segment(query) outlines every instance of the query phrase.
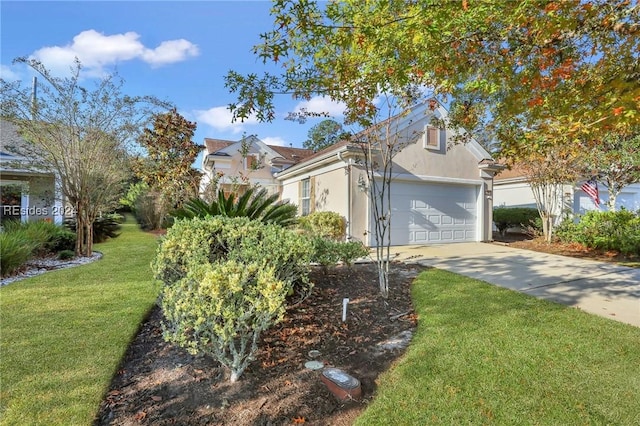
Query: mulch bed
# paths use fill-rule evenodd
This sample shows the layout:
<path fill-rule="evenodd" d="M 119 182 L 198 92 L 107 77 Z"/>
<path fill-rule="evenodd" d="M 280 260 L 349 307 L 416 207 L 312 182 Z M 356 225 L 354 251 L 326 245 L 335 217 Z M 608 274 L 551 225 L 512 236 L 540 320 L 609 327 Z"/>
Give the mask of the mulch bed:
<path fill-rule="evenodd" d="M 381 344 L 414 330 L 416 322 L 410 295 L 410 284 L 423 267 L 397 263 L 392 265 L 390 297 L 386 300 L 379 296 L 377 272 L 374 264 L 354 265 L 352 269 L 340 266 L 325 274 L 320 270 L 313 270 L 311 278 L 315 285 L 311 296 L 302 303 L 288 310 L 285 320 L 263 334 L 257 357 L 236 384 L 229 383 L 226 371 L 213 359 L 191 356 L 184 350 L 163 341 L 160 326 L 162 314 L 158 308 L 154 309 L 131 345 L 100 408 L 95 425 L 276 425 L 301 423 L 317 425 L 350 425 L 375 395 L 377 376 L 404 352 L 402 348 L 385 349 Z M 360 380 L 363 396 L 359 401 L 339 402 L 320 380 L 320 372 L 304 368 L 310 350 L 318 350 L 325 365 L 340 368 Z M 350 298 L 347 322 L 342 322 L 342 298 Z"/>

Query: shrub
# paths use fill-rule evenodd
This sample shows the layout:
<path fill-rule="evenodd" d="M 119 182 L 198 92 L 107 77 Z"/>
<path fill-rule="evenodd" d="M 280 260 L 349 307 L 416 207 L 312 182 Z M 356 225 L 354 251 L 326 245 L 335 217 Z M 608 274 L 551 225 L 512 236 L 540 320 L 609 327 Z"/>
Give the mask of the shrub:
<path fill-rule="evenodd" d="M 640 217 L 638 217 L 633 219 L 628 222 L 628 228 L 621 241 L 620 250 L 621 254 L 640 256 Z"/>
<path fill-rule="evenodd" d="M 493 220 L 500 233 L 504 235 L 507 229 L 513 227 L 521 227 L 524 229 L 531 227 L 541 229 L 541 221 L 537 221 L 540 217 L 538 210 L 534 208 L 530 208 L 516 207 L 512 208 L 502 207 L 498 207 L 493 210 Z M 532 228 L 528 231 L 531 232 Z"/>
<path fill-rule="evenodd" d="M 337 249 L 337 244 L 335 241 L 319 236 L 312 239 L 313 247 L 313 253 L 311 259 L 312 262 L 320 264 L 323 268 L 324 272 L 327 273 L 329 266 L 335 265 L 340 259 L 338 250 Z"/>
<path fill-rule="evenodd" d="M 572 218 L 567 218 L 560 223 L 556 228 L 554 232 L 554 235 L 557 240 L 564 243 L 568 243 L 576 241 L 577 228 L 577 224 Z"/>
<path fill-rule="evenodd" d="M 24 230 L 14 230 L 10 232 L 0 232 L 0 273 L 3 277 L 12 273 L 26 262 L 32 255 L 35 245 L 29 238 Z"/>
<path fill-rule="evenodd" d="M 369 255 L 369 250 L 362 242 L 358 241 L 351 241 L 349 242 L 343 242 L 339 243 L 338 248 L 339 256 L 340 260 L 348 266 L 351 267 L 351 266 L 355 260 L 365 257 Z"/>
<path fill-rule="evenodd" d="M 273 194 L 269 196 L 265 188 L 256 191 L 256 188 L 250 188 L 239 197 L 232 193 L 227 196 L 222 192 L 218 192 L 218 199 L 208 203 L 198 198 L 192 199 L 185 203 L 184 207 L 171 214 L 177 218 L 203 218 L 209 216 L 244 217 L 266 223 L 272 223 L 284 227 L 292 226 L 297 223 L 297 207 L 287 202 L 278 202 L 279 194 Z"/>
<path fill-rule="evenodd" d="M 231 371 L 230 381 L 235 382 L 254 358 L 260 334 L 276 322 L 280 321 L 285 311 L 285 299 L 289 289 L 284 281 L 278 279 L 275 264 L 266 268 L 260 263 L 245 264 L 234 261 L 227 261 L 222 263 L 200 265 L 191 269 L 185 278 L 172 285 L 165 287 L 162 299 L 162 308 L 166 319 L 163 325 L 163 335 L 166 340 L 177 344 L 193 354 L 206 354 L 212 356 Z"/>
<path fill-rule="evenodd" d="M 74 249 L 75 245 L 75 234 L 64 227 L 55 224 L 51 222 L 43 221 L 25 222 L 11 221 L 6 224 L 4 228 L 6 233 L 23 232 L 25 236 L 33 245 L 33 255 L 42 255 L 48 253 L 54 253 L 66 249 Z"/>
<path fill-rule="evenodd" d="M 56 225 L 44 221 L 30 222 L 8 221 L 4 227 L 4 232 L 11 234 L 18 233 L 22 234 L 31 244 L 33 255 L 40 255 L 46 253 L 46 243 L 52 238 Z"/>
<path fill-rule="evenodd" d="M 351 267 L 352 263 L 357 259 L 368 255 L 369 251 L 362 242 L 357 241 L 345 242 L 335 241 L 327 238 L 319 237 L 312 238 L 313 249 L 313 253 L 311 257 L 311 261 L 320 264 L 326 273 L 329 266 L 335 265 L 340 261 Z"/>
<path fill-rule="evenodd" d="M 632 212 L 623 209 L 618 211 L 590 211 L 580 218 L 579 222 L 575 228 L 574 240 L 583 244 L 591 248 L 603 250 L 615 250 L 627 255 L 640 255 L 640 244 L 638 235 L 640 235 L 640 218 Z"/>
<path fill-rule="evenodd" d="M 329 238 L 335 240 L 344 240 L 346 235 L 346 219 L 337 213 L 328 211 L 323 212 L 314 212 L 299 219 L 299 227 L 304 231 L 314 237 L 320 237 Z"/>
<path fill-rule="evenodd" d="M 216 263 L 228 260 L 232 260 L 242 264 L 259 263 L 266 269 L 275 266 L 275 275 L 278 280 L 283 280 L 290 288 L 295 284 L 301 284 L 304 290 L 307 283 L 308 267 L 312 251 L 310 241 L 289 230 L 273 224 L 266 224 L 243 217 L 233 218 L 217 216 L 213 217 L 177 220 L 162 240 L 152 265 L 155 278 L 168 286 L 186 277 L 190 268 L 207 263 Z"/>
<path fill-rule="evenodd" d="M 59 260 L 67 260 L 71 259 L 75 257 L 75 252 L 72 250 L 63 250 L 59 252 L 57 257 L 58 257 Z"/>
<path fill-rule="evenodd" d="M 48 243 L 48 250 L 51 252 L 56 253 L 64 251 L 74 251 L 76 242 L 76 234 L 70 230 L 62 226 L 58 226 L 56 232 Z"/>
<path fill-rule="evenodd" d="M 110 238 L 115 238 L 120 235 L 118 231 L 120 231 L 123 220 L 123 216 L 115 213 L 107 214 L 96 218 L 93 224 L 93 243 L 100 243 L 105 241 Z M 77 222 L 75 218 L 70 218 L 65 220 L 65 226 L 72 231 L 76 233 Z"/>

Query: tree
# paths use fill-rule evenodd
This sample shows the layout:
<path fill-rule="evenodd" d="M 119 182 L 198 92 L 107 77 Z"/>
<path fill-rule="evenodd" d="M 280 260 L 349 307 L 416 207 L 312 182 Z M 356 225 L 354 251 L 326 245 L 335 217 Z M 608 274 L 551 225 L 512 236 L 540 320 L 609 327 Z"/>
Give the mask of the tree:
<path fill-rule="evenodd" d="M 622 189 L 628 185 L 640 182 L 640 133 L 622 134 L 612 132 L 601 139 L 587 143 L 584 151 L 585 161 L 584 176 L 597 176 L 598 180 L 604 183 L 607 187 L 609 195 L 607 206 L 610 211 L 616 211 L 616 200 Z"/>
<path fill-rule="evenodd" d="M 1 107 L 2 115 L 16 124 L 21 134 L 29 143 L 22 147 L 20 154 L 33 159 L 37 168 L 53 172 L 60 181 L 61 190 L 67 201 L 74 209 L 77 221 L 77 231 L 76 255 L 91 256 L 93 244 L 92 225 L 101 212 L 110 211 L 116 206 L 124 188 L 124 183 L 127 178 L 127 144 L 131 142 L 152 109 L 165 105 L 150 97 L 133 97 L 125 95 L 121 91 L 123 83 L 115 74 L 108 75 L 97 82 L 93 91 L 81 86 L 81 64 L 77 59 L 71 77 L 61 78 L 52 76 L 42 63 L 35 60 L 20 58 L 15 61 L 26 64 L 43 78 L 47 84 L 40 87 L 37 103 L 33 101 L 31 87 L 24 87 L 20 81 L 11 83 L 1 80 Z"/>
<path fill-rule="evenodd" d="M 347 103 L 346 119 L 354 121 L 372 111 L 378 92 L 390 90 L 397 96 L 413 87 L 428 87 L 444 102 L 451 101 L 451 119 L 454 127 L 463 127 L 472 132 L 479 127 L 488 127 L 507 148 L 514 141 L 507 137 L 514 127 L 533 127 L 552 119 L 553 132 L 579 136 L 599 134 L 613 128 L 626 129 L 640 122 L 640 36 L 640 8 L 635 1 L 622 0 L 550 1 L 514 2 L 510 0 L 486 2 L 435 2 L 428 0 L 368 3 L 367 7 L 349 2 L 330 2 L 321 8 L 321 1 L 291 2 L 279 0 L 273 6 L 274 29 L 261 35 L 261 44 L 255 47 L 255 53 L 266 62 L 282 63 L 282 75 L 240 75 L 230 71 L 226 84 L 240 99 L 230 106 L 237 118 L 246 118 L 253 114 L 260 119 L 269 120 L 275 116 L 273 101 L 276 93 L 289 93 L 298 98 L 321 94 Z"/>
<path fill-rule="evenodd" d="M 308 133 L 308 139 L 303 142 L 303 147 L 312 150 L 316 152 L 334 144 L 339 141 L 348 137 L 348 133 L 344 131 L 341 124 L 333 120 L 328 119 L 322 121 L 311 128 Z"/>
<path fill-rule="evenodd" d="M 556 140 L 557 144 L 552 144 L 545 140 L 546 135 L 533 132 L 523 132 L 518 144 L 519 148 L 516 159 L 512 159 L 522 171 L 531 187 L 542 224 L 543 233 L 546 241 L 551 242 L 554 230 L 558 217 L 563 214 L 564 204 L 565 185 L 572 185 L 578 179 L 580 172 L 581 146 L 569 138 L 562 141 Z"/>
<path fill-rule="evenodd" d="M 139 144 L 145 149 L 147 155 L 136 158 L 133 164 L 136 175 L 149 186 L 150 191 L 159 197 L 156 204 L 164 213 L 173 208 L 180 208 L 184 202 L 198 195 L 201 173 L 192 168 L 192 164 L 204 147 L 194 143 L 192 139 L 197 125 L 187 120 L 174 109 L 167 112 L 156 114 L 153 121 L 153 128 L 145 128 L 138 140 Z"/>
<path fill-rule="evenodd" d="M 397 100 L 392 96 L 384 96 L 379 97 L 385 100 L 384 106 L 380 108 L 378 113 L 370 118 L 374 121 L 371 126 L 353 137 L 354 144 L 359 145 L 362 151 L 362 163 L 367 175 L 367 181 L 374 235 L 376 243 L 376 262 L 378 274 L 380 294 L 387 299 L 389 295 L 389 273 L 391 254 L 391 226 L 392 222 L 391 187 L 393 176 L 393 162 L 395 155 L 399 152 L 409 143 L 415 140 L 418 135 L 411 132 L 404 134 L 399 128 L 402 119 L 411 113 L 406 104 L 400 107 L 401 111 L 394 114 L 398 105 Z M 379 116 L 386 111 L 387 116 L 383 121 Z"/>

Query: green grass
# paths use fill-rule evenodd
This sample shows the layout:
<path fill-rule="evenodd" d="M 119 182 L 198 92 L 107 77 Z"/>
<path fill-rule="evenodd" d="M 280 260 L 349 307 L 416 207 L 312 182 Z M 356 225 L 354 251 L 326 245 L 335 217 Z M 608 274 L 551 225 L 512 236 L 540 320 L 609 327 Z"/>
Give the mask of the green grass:
<path fill-rule="evenodd" d="M 640 425 L 640 328 L 627 325 L 443 271 L 429 270 L 419 276 L 412 289 L 419 320 L 418 329 L 406 354 L 391 370 L 381 376 L 377 396 L 356 423 L 360 425 L 427 425 L 431 424 L 458 425 L 466 424 L 527 425 Z"/>
<path fill-rule="evenodd" d="M 131 220 L 124 224 L 120 237 L 95 246 L 96 250 L 103 253 L 103 258 L 90 264 L 51 272 L 11 284 L 0 289 L 0 339 L 2 355 L 0 369 L 0 423 L 4 425 L 87 425 L 91 423 L 113 375 L 129 343 L 136 333 L 141 322 L 153 305 L 160 287 L 152 282 L 150 264 L 158 242 L 153 235 L 142 233 Z"/>

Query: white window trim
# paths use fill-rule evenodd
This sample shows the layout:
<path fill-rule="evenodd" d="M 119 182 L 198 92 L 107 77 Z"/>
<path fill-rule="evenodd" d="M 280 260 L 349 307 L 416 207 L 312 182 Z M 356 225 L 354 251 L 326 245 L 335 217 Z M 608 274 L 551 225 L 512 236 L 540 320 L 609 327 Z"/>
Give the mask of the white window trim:
<path fill-rule="evenodd" d="M 311 182 L 310 178 L 301 180 L 300 206 L 301 212 L 301 216 L 305 216 L 311 213 Z M 308 201 L 307 206 L 307 210 L 305 213 L 304 201 Z M 307 193 L 305 197 L 305 183 L 307 187 Z"/>
<path fill-rule="evenodd" d="M 442 144 L 442 129 L 434 126 L 429 125 L 425 125 L 423 135 L 423 148 L 436 151 L 440 151 Z M 436 129 L 436 144 L 434 145 L 429 144 L 429 131 Z"/>

